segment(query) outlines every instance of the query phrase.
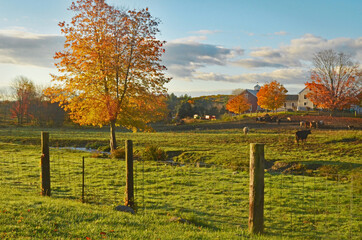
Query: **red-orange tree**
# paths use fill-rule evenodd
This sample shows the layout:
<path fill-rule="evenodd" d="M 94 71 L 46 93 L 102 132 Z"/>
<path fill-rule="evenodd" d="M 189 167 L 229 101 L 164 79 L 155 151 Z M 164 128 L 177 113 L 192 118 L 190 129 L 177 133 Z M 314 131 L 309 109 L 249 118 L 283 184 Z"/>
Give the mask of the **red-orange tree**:
<path fill-rule="evenodd" d="M 318 107 L 332 110 L 340 110 L 345 108 L 349 108 L 351 104 L 358 104 L 359 100 L 358 96 L 361 92 L 361 71 L 358 64 L 354 63 L 350 60 L 350 57 L 343 53 L 338 53 L 332 50 L 325 50 L 317 53 L 313 60 L 314 68 L 311 72 L 311 82 L 307 82 L 305 85 L 310 91 L 306 96 Z"/>
<path fill-rule="evenodd" d="M 80 0 L 72 3 L 69 9 L 76 14 L 70 23 L 60 22 L 59 26 L 66 39 L 63 51 L 55 53 L 56 66 L 60 74 L 52 76 L 54 85 L 45 92 L 52 97 L 53 102 L 58 102 L 64 109 L 68 111 L 72 120 L 82 125 L 110 125 L 111 137 L 110 141 L 111 151 L 116 148 L 115 128 L 118 124 L 125 127 L 135 129 L 147 129 L 147 123 L 162 117 L 166 108 L 162 95 L 166 93 L 165 85 L 170 79 L 165 77 L 163 72 L 165 68 L 161 63 L 161 57 L 164 52 L 163 46 L 164 42 L 157 39 L 159 21 L 151 16 L 148 9 L 128 11 L 121 11 L 109 5 L 103 0 Z"/>
<path fill-rule="evenodd" d="M 258 105 L 265 109 L 273 110 L 274 111 L 280 107 L 282 106 L 285 101 L 287 91 L 283 85 L 278 82 L 274 80 L 275 81 L 273 81 L 262 86 L 257 94 L 258 101 Z"/>
<path fill-rule="evenodd" d="M 20 77 L 15 78 L 12 83 L 12 90 L 14 91 L 14 95 L 15 101 L 10 110 L 12 115 L 12 118 L 17 118 L 17 120 L 18 124 L 22 125 L 25 119 L 28 123 L 33 116 L 31 113 L 30 108 L 31 104 L 34 102 L 36 95 L 36 90 L 35 86 L 33 82 L 27 78 L 22 76 L 18 76 Z"/>
<path fill-rule="evenodd" d="M 238 114 L 240 114 L 248 110 L 250 110 L 249 109 L 251 105 L 248 101 L 244 94 L 240 94 L 235 96 L 230 99 L 229 100 L 226 105 L 226 109 L 231 112 Z"/>

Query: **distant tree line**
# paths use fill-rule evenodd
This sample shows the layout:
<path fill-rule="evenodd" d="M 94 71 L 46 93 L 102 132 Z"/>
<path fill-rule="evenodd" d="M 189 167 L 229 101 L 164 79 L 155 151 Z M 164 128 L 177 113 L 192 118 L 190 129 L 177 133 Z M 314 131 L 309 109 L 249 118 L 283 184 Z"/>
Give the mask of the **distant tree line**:
<path fill-rule="evenodd" d="M 40 86 L 36 86 L 31 80 L 23 76 L 17 76 L 12 82 L 10 92 L 8 93 L 3 92 L 0 101 L 0 123 L 6 124 L 13 123 L 20 125 L 56 126 L 62 126 L 68 115 L 61 109 L 57 103 L 51 103 L 49 99 L 43 95 L 43 90 Z"/>
<path fill-rule="evenodd" d="M 169 112 L 168 119 L 174 119 L 193 118 L 196 113 L 199 117 L 207 115 L 215 115 L 217 118 L 226 113 L 225 105 L 228 100 L 229 96 L 225 95 L 221 95 L 207 96 L 193 98 L 186 94 L 179 97 L 172 93 L 167 96 L 167 104 Z"/>

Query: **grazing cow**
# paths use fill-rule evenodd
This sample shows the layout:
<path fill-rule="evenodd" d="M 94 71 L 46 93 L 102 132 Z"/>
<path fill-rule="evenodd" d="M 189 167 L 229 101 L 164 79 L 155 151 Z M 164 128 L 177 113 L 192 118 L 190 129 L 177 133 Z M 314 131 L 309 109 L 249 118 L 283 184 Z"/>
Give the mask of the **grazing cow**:
<path fill-rule="evenodd" d="M 310 128 L 317 128 L 317 122 L 313 121 L 311 122 L 310 123 Z"/>
<path fill-rule="evenodd" d="M 306 122 L 305 124 L 305 121 L 300 121 L 300 126 L 302 129 L 304 125 L 305 127 Z"/>
<path fill-rule="evenodd" d="M 299 146 L 299 140 L 302 140 L 300 141 L 305 142 L 307 138 L 308 135 L 311 134 L 311 130 L 300 130 L 302 131 L 297 131 L 295 135 L 296 135 L 297 146 L 298 144 Z"/>
<path fill-rule="evenodd" d="M 354 128 L 354 126 L 350 125 L 348 125 L 348 129 L 351 130 L 355 129 Z"/>
<path fill-rule="evenodd" d="M 270 118 L 270 122 L 277 122 L 278 121 L 278 117 L 277 116 L 273 116 Z"/>
<path fill-rule="evenodd" d="M 243 130 L 244 134 L 247 135 L 249 131 L 249 128 L 248 127 L 244 127 Z"/>
<path fill-rule="evenodd" d="M 310 126 L 310 122 L 309 121 L 305 121 L 305 128 L 311 127 Z"/>
<path fill-rule="evenodd" d="M 325 121 L 321 120 L 317 122 L 316 125 L 317 128 L 323 128 L 324 126 L 324 122 Z"/>
<path fill-rule="evenodd" d="M 258 117 L 257 116 L 256 121 L 265 122 L 272 122 L 273 121 L 272 117 L 271 117 L 267 114 L 266 114 L 262 117 Z"/>
<path fill-rule="evenodd" d="M 271 115 L 265 114 L 264 117 L 263 121 L 264 120 L 266 122 L 272 122 L 273 121 L 272 117 L 269 116 Z"/>

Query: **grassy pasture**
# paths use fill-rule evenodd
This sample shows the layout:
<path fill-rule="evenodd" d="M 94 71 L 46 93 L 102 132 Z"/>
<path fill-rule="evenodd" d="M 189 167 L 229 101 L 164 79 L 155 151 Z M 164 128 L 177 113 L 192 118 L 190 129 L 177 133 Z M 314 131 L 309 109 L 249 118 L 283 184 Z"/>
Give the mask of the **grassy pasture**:
<path fill-rule="evenodd" d="M 52 185 L 53 197 L 42 199 L 39 195 L 39 160 L 40 152 L 39 141 L 41 129 L 17 128 L 0 129 L 0 179 L 1 183 L 0 198 L 0 237 L 12 239 L 37 238 L 84 239 L 88 237 L 92 239 L 100 239 L 104 237 L 115 239 L 238 239 L 249 238 L 247 231 L 248 205 L 248 173 L 240 170 L 240 166 L 248 166 L 249 142 L 261 142 L 266 144 L 266 159 L 271 162 L 290 163 L 290 162 L 321 166 L 319 172 L 333 174 L 326 176 L 319 176 L 280 174 L 280 170 L 267 172 L 265 180 L 265 236 L 250 238 L 271 239 L 289 238 L 294 239 L 317 239 L 321 238 L 336 239 L 359 239 L 361 212 L 360 204 L 361 186 L 360 177 L 361 133 L 357 131 L 338 131 L 318 130 L 313 132 L 306 144 L 299 147 L 294 143 L 293 130 L 254 130 L 246 137 L 236 130 L 222 130 L 196 131 L 173 133 L 169 132 L 155 133 L 118 133 L 118 140 L 133 139 L 136 151 L 140 151 L 149 143 L 157 144 L 174 156 L 175 160 L 186 163 L 201 162 L 213 164 L 208 167 L 197 168 L 192 165 L 174 166 L 163 163 L 136 161 L 135 170 L 136 201 L 139 212 L 134 216 L 114 211 L 113 207 L 123 202 L 124 180 L 124 161 L 119 160 L 90 158 L 90 153 L 53 148 L 51 150 Z M 89 142 L 100 145 L 107 145 L 109 132 L 103 129 L 48 129 L 53 146 L 84 146 Z M 80 204 L 81 174 L 81 157 L 86 155 L 86 204 Z M 170 217 L 179 217 L 188 221 L 186 223 L 170 222 Z M 337 171 L 343 175 L 333 175 Z"/>
<path fill-rule="evenodd" d="M 133 139 L 135 151 L 142 151 L 146 145 L 155 144 L 167 151 L 174 160 L 182 162 L 201 162 L 218 164 L 228 166 L 248 166 L 249 156 L 249 143 L 265 143 L 266 159 L 272 162 L 295 162 L 305 164 L 314 164 L 334 166 L 339 172 L 348 173 L 361 166 L 361 160 L 362 132 L 358 130 L 353 131 L 343 130 L 312 130 L 312 134 L 308 136 L 308 142 L 298 147 L 295 143 L 295 129 L 252 129 L 248 135 L 244 136 L 240 130 L 236 129 L 177 132 L 138 133 L 122 132 L 117 133 L 118 143 L 122 146 L 125 139 Z M 72 128 L 56 129 L 25 128 L 6 128 L 0 129 L 0 141 L 25 145 L 40 145 L 40 130 L 50 131 L 51 147 L 83 147 L 87 146 L 95 147 L 109 145 L 109 132 L 107 128 L 97 129 L 76 129 Z"/>

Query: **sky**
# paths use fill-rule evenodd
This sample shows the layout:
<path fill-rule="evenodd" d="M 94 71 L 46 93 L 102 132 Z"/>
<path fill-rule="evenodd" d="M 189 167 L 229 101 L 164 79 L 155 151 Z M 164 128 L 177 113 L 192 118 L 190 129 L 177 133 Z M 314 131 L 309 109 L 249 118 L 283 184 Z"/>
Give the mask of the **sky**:
<path fill-rule="evenodd" d="M 169 92 L 177 95 L 186 94 L 193 96 L 220 94 L 230 94 L 235 89 L 251 89 L 257 84 L 262 85 L 273 80 L 280 82 L 287 88 L 289 94 L 295 94 L 302 90 L 309 79 L 313 56 L 316 52 L 326 49 L 331 49 L 349 54 L 354 61 L 362 63 L 362 0 L 357 0 L 105 0 L 108 4 L 123 8 L 140 9 L 148 7 L 151 15 L 161 20 L 159 39 L 167 41 L 165 53 L 162 60 L 167 69 L 166 74 L 173 78 L 166 86 Z M 63 21 L 70 22 L 74 12 L 67 10 L 73 0 L 0 0 L 0 91 L 8 91 L 12 81 L 19 76 L 24 76 L 30 79 L 36 84 L 44 87 L 51 85 L 50 73 L 57 74 L 53 58 L 55 52 L 63 49 L 64 39 L 57 22 Z"/>

